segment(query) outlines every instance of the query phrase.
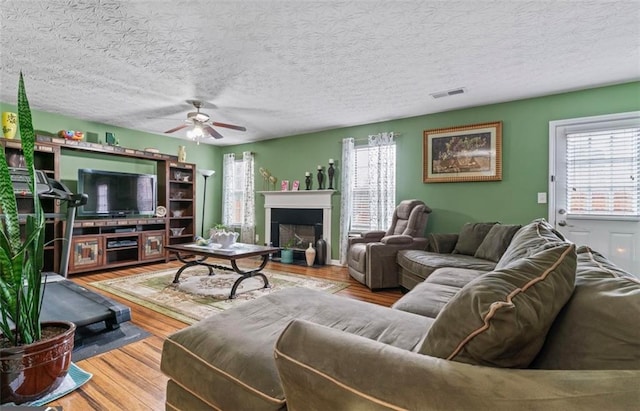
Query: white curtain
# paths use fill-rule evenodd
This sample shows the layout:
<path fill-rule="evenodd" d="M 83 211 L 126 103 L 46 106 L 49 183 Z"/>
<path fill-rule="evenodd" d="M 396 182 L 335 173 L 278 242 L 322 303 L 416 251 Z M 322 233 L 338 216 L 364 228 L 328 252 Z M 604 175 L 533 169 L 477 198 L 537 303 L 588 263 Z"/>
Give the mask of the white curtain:
<path fill-rule="evenodd" d="M 255 207 L 254 184 L 254 155 L 250 152 L 243 152 L 243 162 L 242 166 L 244 187 L 243 185 L 243 211 L 240 240 L 243 243 L 253 244 L 255 241 Z"/>
<path fill-rule="evenodd" d="M 231 226 L 235 223 L 233 220 L 233 214 L 235 201 L 234 194 L 235 168 L 235 154 L 231 153 L 223 155 L 223 177 L 222 222 L 225 226 Z"/>
<path fill-rule="evenodd" d="M 351 223 L 351 219 L 353 206 L 352 197 L 355 166 L 355 143 L 353 138 L 344 138 L 343 143 L 341 169 L 341 198 L 340 221 L 340 263 L 344 265 L 347 259 L 348 235 Z"/>
<path fill-rule="evenodd" d="M 369 192 L 370 206 L 371 226 L 373 230 L 385 230 L 390 227 L 393 214 L 396 206 L 395 195 L 395 182 L 396 164 L 394 134 L 390 133 L 382 133 L 368 136 L 369 154 L 369 169 L 370 177 Z"/>

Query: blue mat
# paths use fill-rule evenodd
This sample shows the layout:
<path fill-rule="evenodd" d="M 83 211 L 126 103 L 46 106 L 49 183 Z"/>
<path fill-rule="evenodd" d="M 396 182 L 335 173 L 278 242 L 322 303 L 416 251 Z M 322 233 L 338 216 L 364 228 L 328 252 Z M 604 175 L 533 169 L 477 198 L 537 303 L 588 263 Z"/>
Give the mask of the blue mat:
<path fill-rule="evenodd" d="M 93 375 L 83 370 L 73 363 L 71 363 L 66 376 L 62 383 L 58 388 L 41 399 L 24 404 L 22 405 L 38 406 L 42 406 L 63 396 L 77 389 L 91 379 Z"/>

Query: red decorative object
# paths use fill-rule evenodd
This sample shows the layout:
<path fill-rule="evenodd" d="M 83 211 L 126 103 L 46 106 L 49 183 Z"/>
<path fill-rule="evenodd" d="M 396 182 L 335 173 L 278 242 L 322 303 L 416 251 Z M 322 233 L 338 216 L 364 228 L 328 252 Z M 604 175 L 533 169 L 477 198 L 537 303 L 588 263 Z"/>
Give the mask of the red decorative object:
<path fill-rule="evenodd" d="M 31 344 L 0 349 L 0 403 L 13 402 L 17 404 L 36 400 L 55 390 L 64 380 L 71 362 L 71 356 L 74 344 L 75 323 L 62 322 L 46 322 L 42 324 L 43 333 L 56 328 L 61 329 L 60 333 L 52 337 L 41 340 Z"/>

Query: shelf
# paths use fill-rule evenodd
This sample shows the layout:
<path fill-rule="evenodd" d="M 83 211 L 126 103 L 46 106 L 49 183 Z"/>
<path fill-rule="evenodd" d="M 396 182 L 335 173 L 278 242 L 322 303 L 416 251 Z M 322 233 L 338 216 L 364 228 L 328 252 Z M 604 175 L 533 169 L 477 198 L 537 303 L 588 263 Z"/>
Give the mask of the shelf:
<path fill-rule="evenodd" d="M 138 247 L 138 245 L 133 245 L 135 246 L 130 246 L 114 247 L 108 248 L 107 247 L 106 252 L 110 252 L 119 251 L 130 249 L 137 249 Z"/>
<path fill-rule="evenodd" d="M 55 199 L 47 199 L 41 198 L 40 203 L 44 212 L 45 224 L 44 242 L 48 245 L 44 247 L 45 253 L 43 271 L 60 272 L 60 255 L 63 241 L 51 241 L 63 237 L 61 220 L 67 217 L 60 213 L 60 201 Z M 36 143 L 34 149 L 34 165 L 36 169 L 41 170 L 50 178 L 59 180 L 60 148 L 54 145 L 45 143 Z M 0 138 L 0 145 L 4 147 L 4 154 L 9 167 L 26 167 L 22 148 L 22 142 L 17 139 L 10 139 Z M 31 196 L 16 196 L 16 201 L 19 213 L 18 219 L 21 226 L 21 231 L 23 234 L 27 215 L 32 214 L 33 208 L 33 200 Z"/>

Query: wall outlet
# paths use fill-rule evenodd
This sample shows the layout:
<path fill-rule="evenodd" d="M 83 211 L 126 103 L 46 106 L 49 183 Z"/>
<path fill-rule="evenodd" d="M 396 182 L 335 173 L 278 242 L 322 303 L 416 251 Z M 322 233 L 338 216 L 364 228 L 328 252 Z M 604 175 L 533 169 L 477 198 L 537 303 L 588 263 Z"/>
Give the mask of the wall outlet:
<path fill-rule="evenodd" d="M 547 193 L 545 192 L 538 192 L 537 195 L 537 200 L 538 204 L 546 204 L 547 202 Z"/>

